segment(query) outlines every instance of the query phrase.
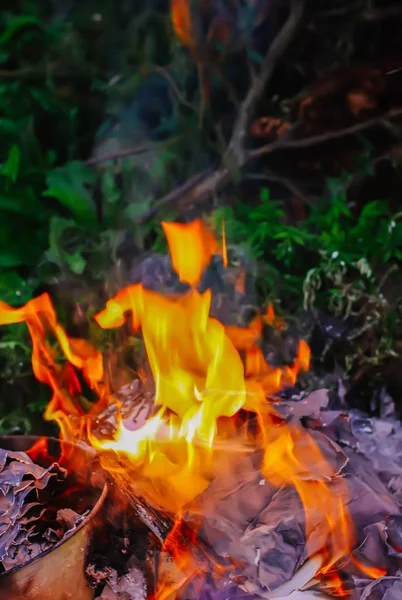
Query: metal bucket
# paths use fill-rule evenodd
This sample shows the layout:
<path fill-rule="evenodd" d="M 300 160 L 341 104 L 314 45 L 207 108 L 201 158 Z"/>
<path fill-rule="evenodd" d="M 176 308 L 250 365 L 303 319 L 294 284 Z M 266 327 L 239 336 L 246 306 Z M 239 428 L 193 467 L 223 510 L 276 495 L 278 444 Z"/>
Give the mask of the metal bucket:
<path fill-rule="evenodd" d="M 104 503 L 107 493 L 107 487 L 102 473 L 95 461 L 96 453 L 92 449 L 83 447 L 66 442 L 61 442 L 54 438 L 46 438 L 51 456 L 59 457 L 62 451 L 69 451 L 71 457 L 78 457 L 85 466 L 85 471 L 83 475 L 90 483 L 90 478 L 94 473 L 98 474 L 99 493 L 91 511 L 71 534 L 67 535 L 59 542 L 35 558 L 5 573 L 0 576 L 0 600 L 92 600 L 95 591 L 88 587 L 85 575 L 85 563 L 95 517 Z M 32 436 L 0 436 L 0 448 L 18 451 L 27 451 L 41 438 Z"/>

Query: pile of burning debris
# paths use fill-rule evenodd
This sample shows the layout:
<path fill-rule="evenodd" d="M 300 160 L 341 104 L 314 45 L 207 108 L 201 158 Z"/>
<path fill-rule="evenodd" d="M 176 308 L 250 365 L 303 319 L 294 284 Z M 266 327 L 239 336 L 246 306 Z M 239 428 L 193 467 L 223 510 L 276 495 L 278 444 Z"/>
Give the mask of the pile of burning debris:
<path fill-rule="evenodd" d="M 45 294 L 16 309 L 0 304 L 0 323 L 26 322 L 33 342 L 33 369 L 38 379 L 51 387 L 53 394 L 44 417 L 58 421 L 63 438 L 84 442 L 96 451 L 111 484 L 108 504 L 86 575 L 100 597 L 109 600 L 145 597 L 212 600 L 288 598 L 292 600 L 345 597 L 363 600 L 400 600 L 402 591 L 402 427 L 394 417 L 388 400 L 386 419 L 370 419 L 346 407 L 341 394 L 322 389 L 307 393 L 297 388 L 298 373 L 309 368 L 310 355 L 307 343 L 299 339 L 291 361 L 279 365 L 264 347 L 267 328 L 279 334 L 285 326 L 269 306 L 264 312 L 256 311 L 246 324 L 214 317 L 219 307 L 203 278 L 208 265 L 218 256 L 224 268 L 227 263 L 225 244 L 219 245 L 211 231 L 199 220 L 189 224 L 164 223 L 173 267 L 182 288 L 180 292 L 159 292 L 138 282 L 119 291 L 94 318 L 102 329 L 113 329 L 131 321 L 133 335 L 142 335 L 149 370 L 125 390 L 113 391 L 103 355 L 85 340 L 69 338 L 59 323 L 49 297 Z M 82 389 L 78 372 L 98 398 L 89 408 L 81 401 Z M 64 363 L 48 341 L 49 334 L 56 339 L 64 357 Z M 244 273 L 240 273 L 234 284 L 241 295 Z M 11 497 L 21 492 L 18 481 Z M 156 587 L 152 590 L 152 571 L 156 577 Z"/>
<path fill-rule="evenodd" d="M 286 426 L 304 433 L 294 436 L 294 466 L 299 465 L 298 476 L 310 490 L 303 497 L 295 482 L 274 485 L 261 473 L 261 459 L 258 450 L 231 454 L 220 475 L 210 483 L 208 488 L 183 508 L 180 522 L 175 524 L 173 539 L 169 534 L 169 519 L 161 509 L 157 511 L 142 501 L 131 509 L 162 543 L 161 553 L 152 543 L 152 559 L 144 555 L 140 570 L 144 573 L 154 570 L 157 583 L 163 584 L 164 597 L 211 600 L 243 599 L 248 600 L 268 599 L 312 600 L 342 597 L 363 600 L 399 600 L 402 589 L 402 513 L 402 425 L 391 413 L 386 419 L 370 418 L 356 411 L 347 411 L 338 395 L 323 389 L 307 394 L 292 388 L 281 394 L 276 405 L 277 414 L 286 421 Z M 121 557 L 128 566 L 116 580 L 116 570 L 111 571 L 113 595 L 100 596 L 111 599 L 123 598 L 127 575 L 138 577 L 139 560 L 136 556 L 137 549 L 121 543 Z M 318 452 L 308 469 L 303 465 L 312 439 Z M 337 543 L 340 548 L 339 558 L 326 569 L 331 551 Z M 136 488 L 127 481 L 125 488 L 132 502 L 136 502 Z M 169 553 L 176 557 L 176 568 L 169 561 Z M 278 459 L 277 448 L 272 448 L 274 462 Z M 345 523 L 338 523 L 339 513 L 345 518 Z M 185 582 L 184 590 L 174 593 Z M 130 427 L 130 419 L 127 415 L 125 424 Z M 196 546 L 192 535 L 197 530 Z M 133 595 L 136 600 L 145 596 Z M 138 541 L 138 531 L 133 538 Z"/>

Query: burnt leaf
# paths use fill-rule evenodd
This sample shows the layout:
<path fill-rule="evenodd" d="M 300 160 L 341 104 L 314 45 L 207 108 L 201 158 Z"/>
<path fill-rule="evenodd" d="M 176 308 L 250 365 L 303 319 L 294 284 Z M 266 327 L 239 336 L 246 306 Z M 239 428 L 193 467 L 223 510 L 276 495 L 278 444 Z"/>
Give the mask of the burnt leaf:
<path fill-rule="evenodd" d="M 74 496 L 68 492 L 72 483 L 68 481 L 68 471 L 55 462 L 45 467 L 35 463 L 25 452 L 16 452 L 0 449 L 0 573 L 28 562 L 53 545 L 58 543 L 78 526 L 85 516 L 87 506 L 80 507 L 81 514 L 74 510 Z"/>

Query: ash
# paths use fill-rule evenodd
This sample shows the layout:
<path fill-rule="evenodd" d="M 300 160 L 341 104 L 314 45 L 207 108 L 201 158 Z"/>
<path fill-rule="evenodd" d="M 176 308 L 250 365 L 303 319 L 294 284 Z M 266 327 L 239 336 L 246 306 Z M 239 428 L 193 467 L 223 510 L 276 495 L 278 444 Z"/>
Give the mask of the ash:
<path fill-rule="evenodd" d="M 147 596 L 147 588 L 146 579 L 141 567 L 132 562 L 127 564 L 127 572 L 119 576 L 117 571 L 113 569 L 110 569 L 107 575 L 107 582 L 99 598 L 102 600 L 146 600 Z"/>
<path fill-rule="evenodd" d="M 134 517 L 130 506 L 117 488 L 110 482 L 109 493 L 103 508 L 102 518 L 95 529 L 92 541 L 92 545 L 86 570 L 88 584 L 95 589 L 95 597 L 104 600 L 145 600 L 154 590 L 153 559 L 155 542 L 145 527 Z"/>

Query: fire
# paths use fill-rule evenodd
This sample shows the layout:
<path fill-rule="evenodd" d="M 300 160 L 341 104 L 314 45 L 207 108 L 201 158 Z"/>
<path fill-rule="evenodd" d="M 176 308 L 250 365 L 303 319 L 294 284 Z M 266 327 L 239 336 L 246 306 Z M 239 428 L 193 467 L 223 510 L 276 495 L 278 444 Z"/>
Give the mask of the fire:
<path fill-rule="evenodd" d="M 328 483 L 335 478 L 335 471 L 326 461 L 317 445 L 309 433 L 297 425 L 290 423 L 277 425 L 265 431 L 265 440 L 266 450 L 264 456 L 262 471 L 264 476 L 279 488 L 290 483 L 296 488 L 302 503 L 305 508 L 305 523 L 307 539 L 313 538 L 312 534 L 315 530 L 319 530 L 318 536 L 326 538 L 331 547 L 331 553 L 322 572 L 327 571 L 337 561 L 348 554 L 352 527 L 349 515 L 345 508 L 344 503 L 347 498 L 347 488 L 342 481 L 338 481 L 337 493 L 328 487 Z"/>
<path fill-rule="evenodd" d="M 23 322 L 27 324 L 32 340 L 32 365 L 34 374 L 38 380 L 50 386 L 53 393 L 51 400 L 48 405 L 44 417 L 49 420 L 56 420 L 60 427 L 62 437 L 66 439 L 72 435 L 73 419 L 81 426 L 85 412 L 79 401 L 81 386 L 75 369 L 81 372 L 85 381 L 97 393 L 99 400 L 98 409 L 104 396 L 105 387 L 103 383 L 103 359 L 101 353 L 84 340 L 80 339 L 69 338 L 64 330 L 59 324 L 49 295 L 45 293 L 30 301 L 21 308 L 13 308 L 0 301 L 0 324 L 5 325 Z M 54 343 L 58 344 L 67 360 L 62 365 L 57 361 L 58 353 Z M 53 344 L 47 337 L 53 336 Z"/>
<path fill-rule="evenodd" d="M 104 359 L 99 351 L 84 340 L 71 338 L 59 324 L 49 296 L 45 293 L 17 309 L 0 303 L 0 325 L 26 321 L 32 340 L 32 365 L 36 377 L 51 388 L 53 394 L 44 417 L 58 421 L 64 439 L 85 434 L 100 454 L 103 466 L 127 490 L 133 485 L 152 504 L 176 516 L 210 484 L 227 466 L 229 453 L 248 451 L 251 444 L 262 449 L 261 473 L 277 487 L 294 486 L 304 507 L 307 538 L 319 529 L 321 544 L 309 547 L 309 553 L 321 552 L 326 559 L 320 573 L 328 573 L 338 560 L 349 556 L 354 539 L 353 528 L 347 507 L 348 495 L 346 484 L 326 461 L 314 439 L 300 424 L 284 422 L 275 412 L 275 395 L 283 386 L 294 384 L 300 371 L 309 369 L 311 349 L 301 340 L 294 365 L 276 369 L 267 363 L 259 343 L 266 325 L 283 329 L 285 322 L 276 316 L 272 305 L 254 317 L 248 327 L 224 326 L 211 315 L 211 291 L 200 293 L 197 286 L 213 255 L 220 252 L 225 267 L 227 260 L 225 232 L 222 225 L 222 250 L 211 231 L 199 220 L 189 224 L 163 223 L 173 265 L 181 280 L 191 287 L 181 296 L 161 295 L 138 284 L 121 289 L 94 318 L 102 329 L 119 328 L 129 320 L 133 334 L 141 334 L 155 385 L 154 413 L 138 430 L 128 430 L 121 421 L 117 434 L 111 440 L 97 439 L 90 427 L 91 420 L 107 403 L 114 401 L 105 376 Z M 257 416 L 259 426 L 251 439 L 237 427 L 237 419 Z M 84 408 L 79 372 L 98 398 L 89 411 Z M 176 557 L 190 573 L 189 558 L 176 551 Z M 174 552 L 175 529 L 167 539 Z M 378 575 L 375 569 L 361 567 L 362 572 Z M 328 485 L 336 481 L 337 494 Z M 164 589 L 158 597 L 168 597 Z"/>
<path fill-rule="evenodd" d="M 181 281 L 194 285 L 198 283 L 204 270 L 210 262 L 213 255 L 221 250 L 220 249 L 211 230 L 205 226 L 202 221 L 197 220 L 187 224 L 173 223 L 163 222 L 162 224 L 169 246 L 174 270 L 178 273 Z"/>
<path fill-rule="evenodd" d="M 188 47 L 192 47 L 194 43 L 194 35 L 191 15 L 190 4 L 188 0 L 171 0 L 171 18 L 174 30 L 178 38 L 183 45 Z"/>

